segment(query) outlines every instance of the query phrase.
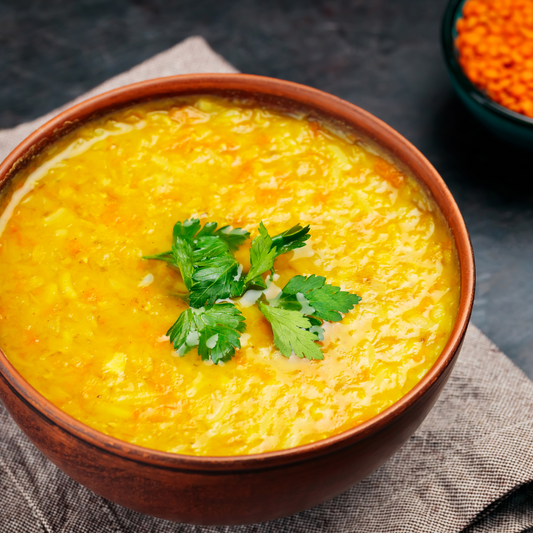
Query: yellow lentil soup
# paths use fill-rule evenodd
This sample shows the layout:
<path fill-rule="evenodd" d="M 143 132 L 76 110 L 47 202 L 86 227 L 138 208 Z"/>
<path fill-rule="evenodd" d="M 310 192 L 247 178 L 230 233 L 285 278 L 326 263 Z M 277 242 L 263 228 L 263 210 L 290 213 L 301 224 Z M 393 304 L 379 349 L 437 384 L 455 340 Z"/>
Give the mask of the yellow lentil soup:
<path fill-rule="evenodd" d="M 205 96 L 163 100 L 121 110 L 81 126 L 47 149 L 17 176 L 17 189 L 4 194 L 0 224 L 0 348 L 29 383 L 58 407 L 89 426 L 120 439 L 154 449 L 192 455 L 243 455 L 293 447 L 325 438 L 361 424 L 399 400 L 426 374 L 441 352 L 451 332 L 459 302 L 459 269 L 452 237 L 435 204 L 411 177 L 356 139 L 305 116 L 292 116 L 245 102 Z M 161 262 L 141 258 L 169 249 L 173 225 L 190 217 L 246 229 L 255 236 L 262 220 L 272 236 L 298 223 L 311 225 L 308 245 L 278 257 L 267 293 L 275 295 L 294 275 L 319 275 L 363 300 L 339 322 L 324 323 L 323 361 L 284 357 L 274 345 L 271 325 L 246 296 L 232 300 L 247 320 L 241 348 L 226 364 L 202 361 L 195 349 L 180 358 L 164 334 L 188 305 L 175 295 L 185 292 L 181 275 Z M 249 268 L 249 240 L 235 254 L 245 273 Z"/>

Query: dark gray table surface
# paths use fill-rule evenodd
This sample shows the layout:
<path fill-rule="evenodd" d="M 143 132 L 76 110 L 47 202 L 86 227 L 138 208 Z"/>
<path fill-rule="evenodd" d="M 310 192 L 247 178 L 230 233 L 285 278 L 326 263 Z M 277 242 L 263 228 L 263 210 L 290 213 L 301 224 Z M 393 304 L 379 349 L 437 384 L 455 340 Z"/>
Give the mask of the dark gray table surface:
<path fill-rule="evenodd" d="M 440 23 L 446 0 L 354 0 L 350 1 L 304 0 L 201 0 L 174 2 L 167 0 L 78 0 L 74 1 L 0 0 L 0 128 L 8 128 L 42 115 L 113 76 L 192 35 L 202 35 L 210 45 L 243 72 L 276 77 L 303 83 L 335 94 L 375 114 L 403 134 L 425 154 L 443 176 L 457 200 L 469 227 L 477 259 L 478 285 L 473 321 L 532 378 L 533 372 L 533 157 L 513 149 L 492 138 L 472 119 L 453 94 L 442 59 L 439 40 Z"/>

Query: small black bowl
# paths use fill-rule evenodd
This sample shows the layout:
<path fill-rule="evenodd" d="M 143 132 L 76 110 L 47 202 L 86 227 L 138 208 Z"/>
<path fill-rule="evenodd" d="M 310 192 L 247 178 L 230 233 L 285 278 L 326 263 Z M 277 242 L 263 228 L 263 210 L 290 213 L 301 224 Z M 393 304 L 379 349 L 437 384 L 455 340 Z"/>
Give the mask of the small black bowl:
<path fill-rule="evenodd" d="M 459 53 L 455 45 L 457 35 L 456 22 L 462 15 L 462 10 L 466 0 L 450 0 L 443 17 L 441 40 L 445 61 L 453 86 L 459 97 L 466 106 L 481 123 L 500 138 L 514 145 L 531 150 L 533 149 L 533 119 L 509 109 L 493 101 L 484 93 L 477 88 L 467 77 L 461 67 L 458 60 Z"/>

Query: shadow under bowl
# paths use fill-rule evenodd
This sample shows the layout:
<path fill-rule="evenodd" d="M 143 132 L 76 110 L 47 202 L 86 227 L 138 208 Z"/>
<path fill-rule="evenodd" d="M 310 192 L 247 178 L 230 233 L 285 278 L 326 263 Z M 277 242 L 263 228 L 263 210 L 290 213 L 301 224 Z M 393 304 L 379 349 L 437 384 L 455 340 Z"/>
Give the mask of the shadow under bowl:
<path fill-rule="evenodd" d="M 28 384 L 0 350 L 0 398 L 18 425 L 41 452 L 67 474 L 91 490 L 114 502 L 137 511 L 166 519 L 188 523 L 225 525 L 261 522 L 289 515 L 321 503 L 343 492 L 373 472 L 399 449 L 420 425 L 437 399 L 449 376 L 459 353 L 471 314 L 474 295 L 474 258 L 467 230 L 457 205 L 442 179 L 423 155 L 398 133 L 375 117 L 348 102 L 314 89 L 285 81 L 239 74 L 199 74 L 156 79 L 131 85 L 94 97 L 63 112 L 40 128 L 17 147 L 0 166 L 0 190 L 38 153 L 73 128 L 95 116 L 142 101 L 186 94 L 211 94 L 251 98 L 260 105 L 271 106 L 289 111 L 301 110 L 345 128 L 379 147 L 417 180 L 435 200 L 452 232 L 460 262 L 461 290 L 459 310 L 451 336 L 435 364 L 417 385 L 396 403 L 372 419 L 354 428 L 329 438 L 299 447 L 255 455 L 227 457 L 186 456 L 148 449 L 110 437 L 81 423 L 56 407 Z"/>
<path fill-rule="evenodd" d="M 533 150 L 533 119 L 509 109 L 493 101 L 474 85 L 465 74 L 458 61 L 459 54 L 455 44 L 457 33 L 456 25 L 457 21 L 462 15 L 462 10 L 466 0 L 450 0 L 444 14 L 441 31 L 441 43 L 447 69 L 453 86 L 460 99 L 475 117 L 489 130 L 495 135 L 506 142 L 527 150 Z"/>

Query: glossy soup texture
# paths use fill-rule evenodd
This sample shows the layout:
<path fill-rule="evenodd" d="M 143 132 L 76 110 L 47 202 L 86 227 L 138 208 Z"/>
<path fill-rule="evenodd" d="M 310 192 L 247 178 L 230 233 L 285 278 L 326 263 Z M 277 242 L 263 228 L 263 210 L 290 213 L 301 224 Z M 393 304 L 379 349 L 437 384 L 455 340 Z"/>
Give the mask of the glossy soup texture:
<path fill-rule="evenodd" d="M 109 435 L 150 448 L 191 455 L 241 455 L 288 448 L 316 441 L 357 426 L 396 402 L 424 376 L 436 360 L 451 333 L 459 302 L 459 266 L 450 232 L 437 209 L 414 181 L 354 138 L 303 116 L 290 116 L 244 102 L 232 102 L 212 97 L 192 97 L 141 104 L 81 126 L 51 147 L 20 175 L 16 191 L 4 192 L 0 232 L 0 346 L 18 371 L 51 402 L 77 419 Z M 274 235 L 298 223 L 311 224 L 311 237 L 306 247 L 279 257 L 275 264 L 277 275 L 267 291 L 273 296 L 295 274 L 326 276 L 327 282 L 362 296 L 362 301 L 338 323 L 325 323 L 324 361 L 286 358 L 274 347 L 271 327 L 255 306 L 236 299 L 248 325 L 241 348 L 230 362 L 216 366 L 199 358 L 196 349 L 178 358 L 164 333 L 188 305 L 174 295 L 185 290 L 179 274 L 157 261 L 144 260 L 141 256 L 169 250 L 174 222 L 192 217 L 248 229 L 254 238 L 261 220 Z M 248 243 L 236 255 L 246 271 L 249 267 Z"/>

